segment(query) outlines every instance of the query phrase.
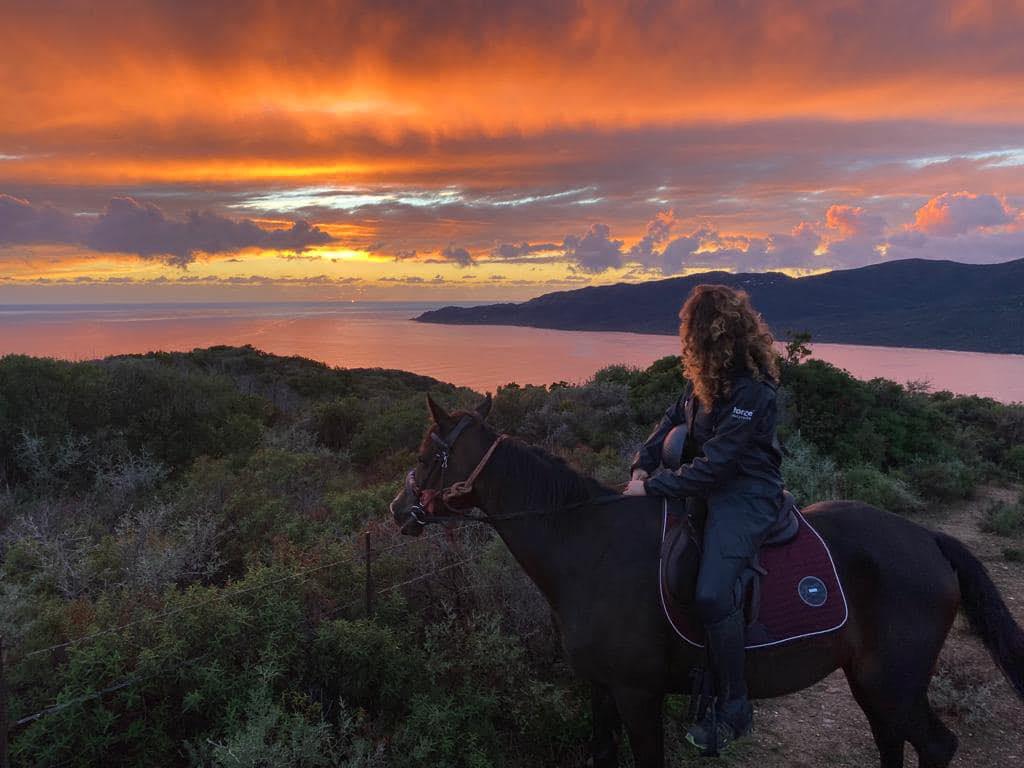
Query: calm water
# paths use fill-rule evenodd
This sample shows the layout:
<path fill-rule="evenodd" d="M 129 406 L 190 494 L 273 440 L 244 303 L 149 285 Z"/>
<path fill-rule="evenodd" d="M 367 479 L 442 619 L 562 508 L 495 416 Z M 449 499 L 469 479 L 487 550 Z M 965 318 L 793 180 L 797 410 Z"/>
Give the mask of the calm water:
<path fill-rule="evenodd" d="M 186 350 L 218 344 L 235 345 L 250 344 L 271 353 L 305 356 L 343 367 L 380 367 L 410 370 L 483 391 L 508 382 L 547 384 L 557 381 L 580 382 L 602 367 L 615 362 L 644 367 L 655 359 L 679 351 L 675 337 L 622 333 L 574 332 L 502 326 L 450 326 L 409 322 L 410 317 L 439 305 L 435 303 L 273 304 L 37 306 L 0 306 L 0 354 L 21 353 L 78 360 L 155 350 Z M 884 377 L 903 383 L 912 380 L 928 380 L 934 388 L 989 396 L 1005 401 L 1024 401 L 1024 356 L 827 344 L 816 344 L 813 353 L 863 378 Z"/>

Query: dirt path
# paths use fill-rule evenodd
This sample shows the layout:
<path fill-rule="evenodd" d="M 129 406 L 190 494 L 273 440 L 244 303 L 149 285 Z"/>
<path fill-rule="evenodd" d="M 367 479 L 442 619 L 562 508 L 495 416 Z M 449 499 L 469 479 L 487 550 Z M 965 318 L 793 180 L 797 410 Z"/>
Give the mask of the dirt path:
<path fill-rule="evenodd" d="M 842 673 L 838 672 L 802 693 L 756 704 L 756 734 L 741 750 L 718 764 L 739 768 L 871 768 L 878 765 L 878 756 L 865 717 L 853 699 Z M 978 639 L 970 634 L 962 617 L 957 620 L 942 653 L 930 696 L 945 722 L 960 738 L 960 748 L 951 766 L 978 768 L 1024 768 L 1024 704 L 1016 697 Z M 989 499 L 1016 500 L 1022 489 L 985 488 L 971 501 L 953 506 L 942 517 L 921 521 L 959 538 L 983 561 L 1018 621 L 1024 624 L 1024 563 L 1006 561 L 1002 550 L 1022 544 L 981 531 L 982 510 Z M 695 758 L 682 740 L 683 729 L 673 723 L 668 734 L 669 766 L 711 766 L 716 763 Z M 916 754 L 907 746 L 907 766 L 917 766 Z"/>

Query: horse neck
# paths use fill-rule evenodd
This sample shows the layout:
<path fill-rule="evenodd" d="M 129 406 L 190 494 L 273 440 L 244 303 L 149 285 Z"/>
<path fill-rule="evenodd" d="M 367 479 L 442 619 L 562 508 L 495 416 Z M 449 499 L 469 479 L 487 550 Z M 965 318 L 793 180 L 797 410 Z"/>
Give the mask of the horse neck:
<path fill-rule="evenodd" d="M 493 526 L 519 564 L 557 611 L 564 580 L 584 541 L 600 535 L 598 517 L 588 515 L 587 495 L 578 495 L 538 502 L 527 491 L 522 479 L 506 477 L 499 462 L 480 475 L 477 487 L 485 513 L 493 518 Z M 539 482 L 544 482 L 547 469 L 540 458 L 529 456 L 536 462 L 535 477 Z M 587 525 L 572 525 L 583 516 L 588 519 Z"/>

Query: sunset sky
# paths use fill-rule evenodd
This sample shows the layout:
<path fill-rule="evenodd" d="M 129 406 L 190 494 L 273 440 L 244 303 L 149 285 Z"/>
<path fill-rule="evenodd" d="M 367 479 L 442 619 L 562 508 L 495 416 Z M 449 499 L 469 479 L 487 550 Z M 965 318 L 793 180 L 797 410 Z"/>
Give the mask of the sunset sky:
<path fill-rule="evenodd" d="M 0 0 L 0 298 L 1 302 L 204 301 L 323 299 L 512 300 L 587 284 L 645 280 L 709 269 L 806 273 L 911 257 L 991 263 L 1024 256 L 1024 0 L 943 2 L 555 2 L 221 2 Z"/>

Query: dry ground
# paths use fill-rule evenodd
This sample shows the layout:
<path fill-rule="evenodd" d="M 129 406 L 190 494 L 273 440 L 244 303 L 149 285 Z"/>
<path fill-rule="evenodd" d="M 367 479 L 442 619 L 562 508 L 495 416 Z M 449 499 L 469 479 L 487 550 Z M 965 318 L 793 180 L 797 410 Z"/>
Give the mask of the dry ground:
<path fill-rule="evenodd" d="M 683 727 L 673 722 L 668 729 L 669 766 L 713 766 L 717 764 L 737 768 L 872 768 L 878 765 L 878 756 L 864 715 L 854 701 L 842 673 L 838 671 L 815 686 L 800 693 L 756 704 L 755 736 L 722 761 L 698 760 L 682 741 Z M 957 620 L 943 649 L 930 697 L 946 724 L 960 737 L 960 749 L 951 766 L 963 768 L 1024 768 L 1024 703 L 1017 698 L 978 639 L 971 635 L 963 618 Z M 1002 552 L 1009 546 L 1023 547 L 1022 543 L 982 532 L 980 525 L 983 507 L 990 498 L 1017 499 L 1022 489 L 985 488 L 971 501 L 959 504 L 920 522 L 958 537 L 983 561 L 1018 621 L 1024 626 L 1024 563 L 1007 561 Z M 907 767 L 917 766 L 916 753 L 907 745 Z"/>

